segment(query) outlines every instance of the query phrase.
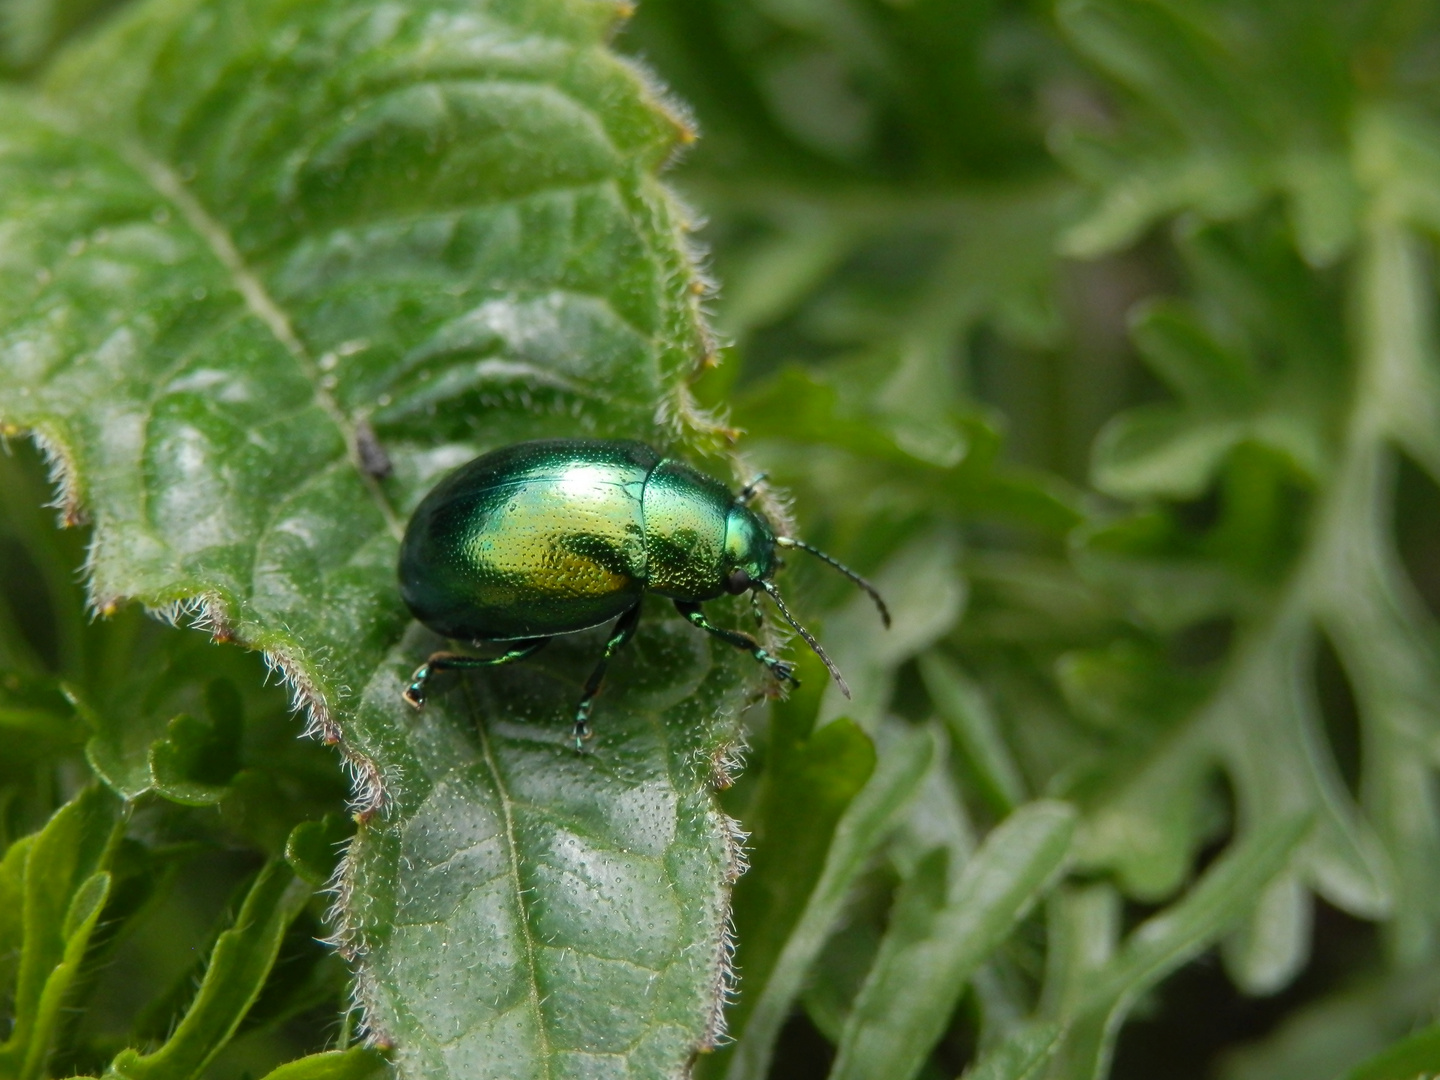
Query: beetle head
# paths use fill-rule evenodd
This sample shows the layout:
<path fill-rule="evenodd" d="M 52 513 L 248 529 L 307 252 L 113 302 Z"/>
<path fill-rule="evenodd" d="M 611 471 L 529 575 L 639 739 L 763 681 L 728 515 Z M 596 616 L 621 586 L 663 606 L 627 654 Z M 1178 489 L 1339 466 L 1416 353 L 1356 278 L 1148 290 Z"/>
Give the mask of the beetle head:
<path fill-rule="evenodd" d="M 752 489 L 748 488 L 731 507 L 727 518 L 726 541 L 726 557 L 731 568 L 725 579 L 725 590 L 735 596 L 747 591 L 767 593 L 778 608 L 783 617 L 821 659 L 846 697 L 850 697 L 850 691 L 841 673 L 820 644 L 790 613 L 771 577 L 778 564 L 776 547 L 797 548 L 813 554 L 854 582 L 873 599 L 886 626 L 890 625 L 889 613 L 878 591 L 866 580 L 836 560 L 804 542 L 788 537 L 777 537 L 764 518 L 749 509 L 743 502 Z"/>
<path fill-rule="evenodd" d="M 768 578 L 775 569 L 775 537 L 767 522 L 758 514 L 737 502 L 730 507 L 726 523 L 725 556 L 731 570 L 726 581 L 726 590 L 734 595 L 753 587 L 754 582 Z"/>

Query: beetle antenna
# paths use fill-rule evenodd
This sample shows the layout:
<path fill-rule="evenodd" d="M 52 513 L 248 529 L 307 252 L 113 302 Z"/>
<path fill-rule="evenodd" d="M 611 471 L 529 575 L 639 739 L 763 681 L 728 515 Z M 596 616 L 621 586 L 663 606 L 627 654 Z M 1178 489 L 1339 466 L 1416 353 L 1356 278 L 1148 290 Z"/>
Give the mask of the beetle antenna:
<path fill-rule="evenodd" d="M 867 580 L 837 560 L 820 550 L 802 541 L 788 537 L 777 537 L 775 542 L 778 546 L 796 548 L 807 552 L 817 557 L 844 575 L 870 596 L 876 605 L 884 625 L 888 629 L 891 625 L 891 615 L 885 602 L 876 588 Z"/>
<path fill-rule="evenodd" d="M 834 679 L 842 693 L 848 699 L 852 697 L 850 689 L 842 674 L 820 644 L 791 614 L 781 598 L 777 588 L 769 581 L 761 579 L 754 583 L 766 592 L 776 604 L 782 615 L 792 628 L 798 633 L 817 655 Z"/>
<path fill-rule="evenodd" d="M 760 484 L 768 477 L 767 473 L 762 472 L 754 477 L 739 493 L 737 497 L 737 501 L 743 504 L 747 503 L 754 498 L 758 491 Z"/>

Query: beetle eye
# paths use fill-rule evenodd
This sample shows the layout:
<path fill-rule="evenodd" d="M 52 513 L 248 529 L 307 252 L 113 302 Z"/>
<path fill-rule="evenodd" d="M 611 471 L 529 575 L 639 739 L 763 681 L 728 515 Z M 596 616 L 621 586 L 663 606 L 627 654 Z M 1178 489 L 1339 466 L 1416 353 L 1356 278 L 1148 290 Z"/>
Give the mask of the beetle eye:
<path fill-rule="evenodd" d="M 726 591 L 733 595 L 739 595 L 752 587 L 752 580 L 746 570 L 742 568 L 736 568 L 729 573 L 726 582 Z"/>

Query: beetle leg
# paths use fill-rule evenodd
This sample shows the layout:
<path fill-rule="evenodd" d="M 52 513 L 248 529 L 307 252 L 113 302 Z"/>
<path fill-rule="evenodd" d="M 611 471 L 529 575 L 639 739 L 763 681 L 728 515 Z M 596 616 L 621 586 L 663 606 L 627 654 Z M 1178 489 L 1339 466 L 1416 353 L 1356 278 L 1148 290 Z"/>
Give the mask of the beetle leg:
<path fill-rule="evenodd" d="M 768 669 L 775 678 L 799 687 L 799 681 L 794 674 L 793 665 L 770 655 L 755 639 L 745 634 L 719 627 L 709 622 L 698 603 L 676 600 L 675 608 L 694 625 L 738 648 L 748 652 Z"/>
<path fill-rule="evenodd" d="M 587 723 L 592 704 L 600 689 L 610 660 L 633 636 L 638 625 L 640 607 L 639 603 L 620 616 L 615 625 L 600 660 L 585 684 L 574 722 L 573 736 L 577 753 L 583 749 L 583 742 L 592 736 Z"/>
<path fill-rule="evenodd" d="M 551 640 L 547 637 L 518 641 L 504 653 L 494 657 L 476 657 L 463 654 L 444 652 L 435 652 L 414 673 L 411 684 L 402 694 L 406 702 L 418 709 L 424 705 L 426 698 L 426 684 L 437 671 L 482 668 L 507 664 L 530 656 Z"/>

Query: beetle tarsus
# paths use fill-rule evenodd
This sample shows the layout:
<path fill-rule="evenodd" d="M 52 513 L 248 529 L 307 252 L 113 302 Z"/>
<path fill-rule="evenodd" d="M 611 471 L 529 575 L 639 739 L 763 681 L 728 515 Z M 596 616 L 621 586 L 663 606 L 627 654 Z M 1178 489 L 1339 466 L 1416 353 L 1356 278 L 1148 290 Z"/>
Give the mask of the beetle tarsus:
<path fill-rule="evenodd" d="M 794 675 L 794 665 L 789 662 L 771 658 L 766 661 L 772 672 L 779 681 L 786 682 L 797 688 L 801 685 L 800 680 Z"/>
<path fill-rule="evenodd" d="M 753 656 L 764 665 L 777 682 L 787 683 L 797 688 L 801 685 L 799 678 L 794 674 L 795 666 L 791 663 L 774 657 L 758 645 L 751 650 Z"/>
<path fill-rule="evenodd" d="M 794 667 L 790 663 L 772 656 L 753 638 L 746 634 L 717 626 L 709 621 L 698 603 L 677 600 L 674 607 L 694 625 L 738 648 L 748 652 L 768 670 L 778 681 L 787 681 L 796 686 L 800 685 L 793 673 Z"/>
<path fill-rule="evenodd" d="M 418 668 L 413 675 L 411 684 L 403 691 L 402 696 L 407 703 L 417 710 L 422 708 L 425 703 L 425 686 L 430 674 L 430 669 L 428 663 Z"/>

